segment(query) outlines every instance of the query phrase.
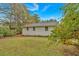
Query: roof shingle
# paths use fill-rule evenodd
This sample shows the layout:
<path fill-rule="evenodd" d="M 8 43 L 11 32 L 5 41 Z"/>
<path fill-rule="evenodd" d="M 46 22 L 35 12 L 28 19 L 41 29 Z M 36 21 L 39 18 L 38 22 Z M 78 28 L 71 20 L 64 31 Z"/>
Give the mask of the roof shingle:
<path fill-rule="evenodd" d="M 38 22 L 40 23 L 36 23 L 26 24 L 25 27 L 30 27 L 41 26 L 55 26 L 59 23 L 57 22 Z"/>

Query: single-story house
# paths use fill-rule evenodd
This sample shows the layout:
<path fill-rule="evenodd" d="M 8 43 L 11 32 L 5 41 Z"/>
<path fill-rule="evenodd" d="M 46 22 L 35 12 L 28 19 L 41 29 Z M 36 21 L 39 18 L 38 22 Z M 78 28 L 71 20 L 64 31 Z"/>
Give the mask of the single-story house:
<path fill-rule="evenodd" d="M 53 31 L 54 27 L 59 23 L 55 21 L 50 21 L 52 22 L 42 22 L 36 23 L 26 24 L 22 30 L 22 35 L 31 36 L 46 36 L 50 35 L 52 29 Z"/>

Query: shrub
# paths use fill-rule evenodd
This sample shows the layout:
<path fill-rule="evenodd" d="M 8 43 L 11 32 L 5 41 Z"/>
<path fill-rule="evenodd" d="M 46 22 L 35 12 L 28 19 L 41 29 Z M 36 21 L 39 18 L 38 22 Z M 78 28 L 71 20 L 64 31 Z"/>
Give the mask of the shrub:
<path fill-rule="evenodd" d="M 0 27 L 0 36 L 12 36 L 16 34 L 17 33 L 13 30 L 10 30 L 9 27 Z"/>

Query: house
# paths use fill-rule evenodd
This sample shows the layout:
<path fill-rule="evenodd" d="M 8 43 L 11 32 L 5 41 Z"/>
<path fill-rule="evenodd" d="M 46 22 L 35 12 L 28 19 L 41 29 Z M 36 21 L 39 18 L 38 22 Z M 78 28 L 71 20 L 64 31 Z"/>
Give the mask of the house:
<path fill-rule="evenodd" d="M 26 24 L 22 30 L 22 35 L 31 36 L 46 36 L 50 35 L 52 29 L 53 31 L 54 27 L 59 23 L 55 21 L 50 21 L 52 22 L 40 22 L 38 23 Z"/>

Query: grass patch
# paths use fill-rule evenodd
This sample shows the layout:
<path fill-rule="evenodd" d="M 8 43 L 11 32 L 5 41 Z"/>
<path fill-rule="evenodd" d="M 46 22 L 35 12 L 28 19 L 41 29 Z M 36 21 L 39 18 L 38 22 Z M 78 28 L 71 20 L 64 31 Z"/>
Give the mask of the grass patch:
<path fill-rule="evenodd" d="M 53 49 L 53 45 L 49 46 L 48 44 L 49 44 L 48 38 L 46 37 L 6 37 L 8 38 L 4 38 L 0 40 L 0 55 L 3 56 L 57 56 L 62 55 L 64 54 L 60 51 L 56 49 Z"/>

